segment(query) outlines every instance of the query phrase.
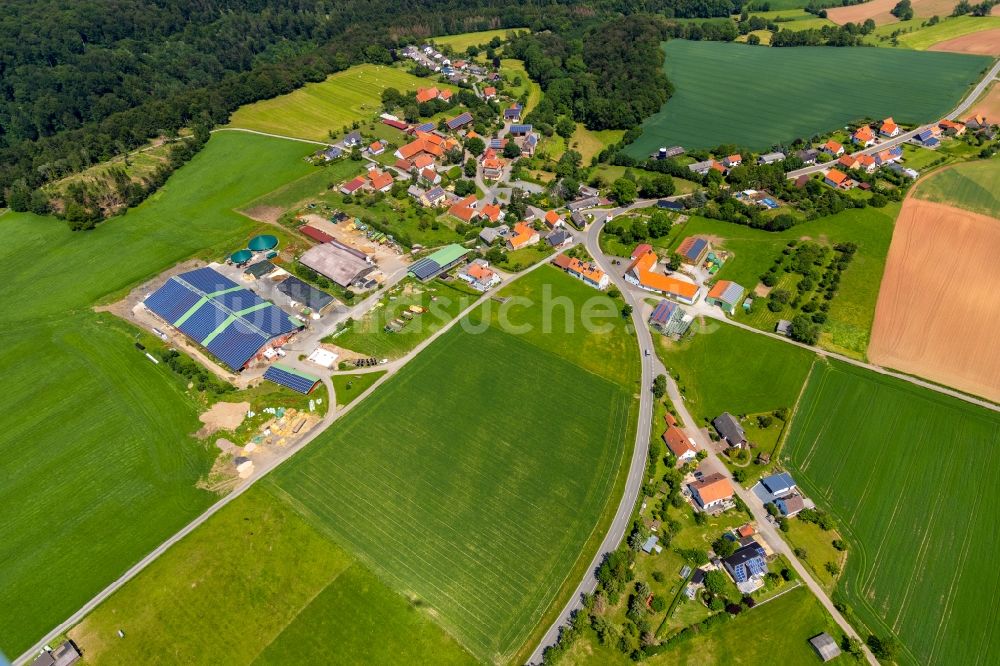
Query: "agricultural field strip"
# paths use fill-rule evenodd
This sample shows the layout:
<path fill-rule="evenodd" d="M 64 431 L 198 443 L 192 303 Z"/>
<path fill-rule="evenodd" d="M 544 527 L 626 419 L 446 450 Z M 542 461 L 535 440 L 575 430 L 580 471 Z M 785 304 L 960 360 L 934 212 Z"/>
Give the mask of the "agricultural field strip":
<path fill-rule="evenodd" d="M 173 545 L 188 535 L 220 509 L 240 495 L 284 461 L 290 458 L 309 443 L 329 425 L 361 403 L 385 381 L 394 374 L 393 370 L 397 369 L 417 356 L 422 350 L 488 299 L 492 295 L 488 291 L 450 322 L 429 337 L 403 358 L 393 362 L 387 373 L 351 403 L 338 412 L 330 412 L 321 424 L 289 449 L 284 458 L 265 467 L 260 467 L 250 481 L 209 507 L 201 514 L 133 565 L 38 641 L 15 660 L 15 664 L 27 663 L 43 646 L 78 623 L 93 609 L 132 579 Z M 511 282 L 529 274 L 546 263 L 542 261 L 513 276 Z"/>

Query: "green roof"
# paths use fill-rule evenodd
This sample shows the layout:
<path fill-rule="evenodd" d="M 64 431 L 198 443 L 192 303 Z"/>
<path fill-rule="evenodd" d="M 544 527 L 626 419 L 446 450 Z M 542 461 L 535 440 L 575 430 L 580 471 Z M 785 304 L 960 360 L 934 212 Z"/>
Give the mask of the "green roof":
<path fill-rule="evenodd" d="M 278 239 L 272 235 L 259 235 L 251 239 L 248 245 L 249 249 L 255 251 L 269 250 L 278 245 Z"/>
<path fill-rule="evenodd" d="M 235 263 L 239 264 L 243 263 L 247 261 L 253 257 L 253 253 L 248 249 L 242 249 L 231 254 L 231 260 Z"/>
<path fill-rule="evenodd" d="M 286 372 L 303 378 L 315 382 L 321 381 L 321 378 L 280 363 L 275 363 L 272 365 Z"/>
<path fill-rule="evenodd" d="M 427 257 L 442 266 L 445 266 L 459 259 L 472 251 L 457 244 L 452 244 L 442 248 Z"/>

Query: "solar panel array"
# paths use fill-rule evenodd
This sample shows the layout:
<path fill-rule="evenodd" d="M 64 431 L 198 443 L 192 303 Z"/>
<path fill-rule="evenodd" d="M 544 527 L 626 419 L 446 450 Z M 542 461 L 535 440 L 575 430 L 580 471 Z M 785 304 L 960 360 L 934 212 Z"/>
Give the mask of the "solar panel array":
<path fill-rule="evenodd" d="M 278 384 L 289 388 L 303 394 L 307 394 L 311 392 L 319 381 L 319 378 L 291 372 L 279 365 L 275 364 L 268 368 L 264 374 L 264 378 Z"/>
<path fill-rule="evenodd" d="M 473 120 L 471 113 L 467 112 L 463 112 L 463 113 L 450 120 L 445 124 L 451 129 L 455 129 L 469 123 Z"/>
<path fill-rule="evenodd" d="M 409 273 L 420 280 L 426 280 L 442 270 L 442 266 L 432 259 L 428 257 L 419 260 L 410 267 Z"/>
<path fill-rule="evenodd" d="M 294 331 L 300 327 L 283 310 L 210 268 L 201 268 L 171 278 L 145 301 L 146 306 L 161 318 L 175 326 L 183 333 L 205 347 L 233 370 L 239 370 L 273 338 Z"/>
<path fill-rule="evenodd" d="M 651 320 L 665 325 L 669 320 L 678 306 L 673 302 L 665 300 L 661 300 L 655 308 L 650 318 Z"/>

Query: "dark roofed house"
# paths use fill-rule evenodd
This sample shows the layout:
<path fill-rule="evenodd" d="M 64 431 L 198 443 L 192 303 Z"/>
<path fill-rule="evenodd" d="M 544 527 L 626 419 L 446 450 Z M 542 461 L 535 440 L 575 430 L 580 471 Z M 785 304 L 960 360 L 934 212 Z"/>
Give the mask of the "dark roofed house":
<path fill-rule="evenodd" d="M 70 666 L 78 661 L 83 655 L 72 641 L 67 640 L 51 651 L 45 650 L 40 654 L 31 662 L 31 666 Z"/>
<path fill-rule="evenodd" d="M 786 336 L 790 336 L 791 328 L 791 321 L 787 320 L 781 319 L 776 324 L 775 332 L 780 335 Z"/>
<path fill-rule="evenodd" d="M 556 248 L 560 247 L 571 239 L 570 233 L 563 229 L 555 229 L 545 237 L 545 239 L 551 247 Z"/>
<path fill-rule="evenodd" d="M 796 153 L 796 155 L 804 164 L 809 165 L 815 164 L 816 161 L 819 155 L 819 151 L 815 149 L 811 148 L 809 149 L 801 150 Z"/>
<path fill-rule="evenodd" d="M 793 517 L 803 510 L 805 506 L 803 498 L 797 494 L 777 498 L 774 503 L 784 517 Z"/>
<path fill-rule="evenodd" d="M 693 585 L 702 585 L 704 581 L 705 575 L 705 570 L 698 568 L 694 572 L 691 578 L 690 583 Z"/>
<path fill-rule="evenodd" d="M 348 147 L 352 147 L 357 146 L 361 144 L 363 140 L 361 135 L 359 131 L 353 131 L 344 138 L 342 142 L 344 146 Z"/>
<path fill-rule="evenodd" d="M 747 440 L 743 429 L 735 418 L 729 412 L 725 412 L 714 419 L 712 423 L 719 435 L 732 447 L 741 448 L 747 445 Z"/>
<path fill-rule="evenodd" d="M 332 146 L 321 152 L 321 154 L 326 161 L 331 161 L 339 158 L 343 156 L 343 152 L 341 148 L 336 146 Z"/>
<path fill-rule="evenodd" d="M 447 121 L 446 125 L 451 130 L 456 130 L 473 122 L 473 118 L 470 112 L 464 112 Z"/>
<path fill-rule="evenodd" d="M 516 136 L 526 135 L 532 132 L 532 124 L 512 124 L 510 127 L 509 132 L 511 135 Z"/>
<path fill-rule="evenodd" d="M 244 271 L 244 275 L 249 275 L 256 279 L 266 276 L 275 270 L 276 266 L 269 260 L 264 260 L 248 266 Z"/>
<path fill-rule="evenodd" d="M 740 591 L 746 593 L 763 585 L 762 579 L 767 573 L 767 568 L 764 550 L 755 542 L 739 549 L 730 556 L 723 560 L 723 565 L 732 577 Z"/>
<path fill-rule="evenodd" d="M 572 212 L 588 209 L 600 205 L 600 198 L 596 197 L 589 197 L 577 200 L 570 203 L 565 206 Z"/>
<path fill-rule="evenodd" d="M 808 640 L 823 662 L 829 661 L 835 658 L 841 654 L 840 648 L 831 636 L 824 632 Z"/>

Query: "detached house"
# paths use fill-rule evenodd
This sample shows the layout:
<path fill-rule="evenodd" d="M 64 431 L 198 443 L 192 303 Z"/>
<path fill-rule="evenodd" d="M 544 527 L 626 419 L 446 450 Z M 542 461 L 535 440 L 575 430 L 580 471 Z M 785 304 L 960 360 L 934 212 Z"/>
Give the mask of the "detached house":
<path fill-rule="evenodd" d="M 732 168 L 738 166 L 742 164 L 742 156 L 739 154 L 733 154 L 735 155 L 730 155 L 724 158 L 722 162 L 726 168 Z"/>
<path fill-rule="evenodd" d="M 739 590 L 745 594 L 749 593 L 763 586 L 763 578 L 768 572 L 763 548 L 758 543 L 754 542 L 741 548 L 723 560 L 723 565 L 736 584 Z"/>
<path fill-rule="evenodd" d="M 885 118 L 880 128 L 879 134 L 886 137 L 894 137 L 900 134 L 901 131 L 899 127 L 894 121 L 892 117 Z"/>
<path fill-rule="evenodd" d="M 857 129 L 852 135 L 852 142 L 863 147 L 868 147 L 874 145 L 876 142 L 876 138 L 874 132 L 870 126 L 866 125 Z"/>
<path fill-rule="evenodd" d="M 821 152 L 826 153 L 834 157 L 838 157 L 845 153 L 843 145 L 838 142 L 833 140 L 829 140 L 820 148 Z"/>
<path fill-rule="evenodd" d="M 714 419 L 712 423 L 720 437 L 728 443 L 730 447 L 739 448 L 745 448 L 748 444 L 744 430 L 737 420 L 728 412 L 724 412 Z"/>
<path fill-rule="evenodd" d="M 678 426 L 671 426 L 662 434 L 662 439 L 681 465 L 696 458 L 697 453 L 697 449 L 692 439 L 687 436 Z"/>
<path fill-rule="evenodd" d="M 497 273 L 489 268 L 489 263 L 482 259 L 474 259 L 457 273 L 457 276 L 468 283 L 475 289 L 479 291 L 484 292 L 501 283 L 501 279 Z"/>
<path fill-rule="evenodd" d="M 710 511 L 722 506 L 733 497 L 734 493 L 732 486 L 728 479 L 720 473 L 712 473 L 689 485 L 692 497 L 700 508 L 705 511 Z"/>
<path fill-rule="evenodd" d="M 966 126 L 963 124 L 948 120 L 942 120 L 938 125 L 945 135 L 950 136 L 962 136 L 966 131 Z"/>
<path fill-rule="evenodd" d="M 507 245 L 510 250 L 517 250 L 540 242 L 540 235 L 531 225 L 523 221 L 521 221 L 514 225 L 512 232 L 506 239 Z"/>
<path fill-rule="evenodd" d="M 571 258 L 564 254 L 560 254 L 555 257 L 552 262 L 553 265 L 563 270 L 568 274 L 599 290 L 605 290 L 610 284 L 610 278 L 593 263 L 580 261 L 579 259 Z"/>
<path fill-rule="evenodd" d="M 394 181 L 393 177 L 389 173 L 376 169 L 372 169 L 369 173 L 369 177 L 372 189 L 381 192 L 386 192 L 390 190 Z"/>
<path fill-rule="evenodd" d="M 844 173 L 837 169 L 832 168 L 827 171 L 824 177 L 824 183 L 832 187 L 839 189 L 851 189 L 856 183 Z"/>

